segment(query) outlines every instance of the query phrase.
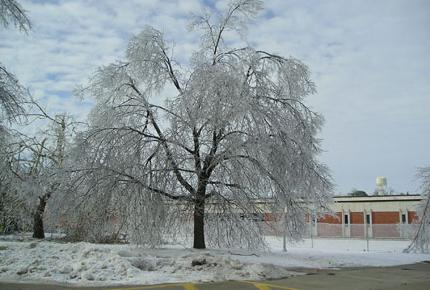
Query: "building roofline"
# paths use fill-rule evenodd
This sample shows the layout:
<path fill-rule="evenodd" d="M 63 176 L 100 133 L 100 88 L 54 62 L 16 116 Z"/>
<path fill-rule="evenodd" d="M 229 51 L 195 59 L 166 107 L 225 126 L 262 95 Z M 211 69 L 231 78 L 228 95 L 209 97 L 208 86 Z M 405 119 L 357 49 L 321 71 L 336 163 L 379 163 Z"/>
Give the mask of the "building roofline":
<path fill-rule="evenodd" d="M 367 202 L 365 201 L 374 202 L 379 202 L 400 201 L 420 201 L 424 198 L 420 195 L 384 195 L 382 196 L 368 196 L 364 197 L 342 196 L 334 196 L 333 198 L 335 202 Z"/>

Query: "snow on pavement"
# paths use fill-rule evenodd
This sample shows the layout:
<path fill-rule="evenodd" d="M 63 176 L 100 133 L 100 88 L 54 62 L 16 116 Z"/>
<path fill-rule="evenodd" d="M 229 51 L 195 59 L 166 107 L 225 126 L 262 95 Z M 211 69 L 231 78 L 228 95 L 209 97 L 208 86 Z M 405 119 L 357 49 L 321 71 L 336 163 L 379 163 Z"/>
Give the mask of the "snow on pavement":
<path fill-rule="evenodd" d="M 255 280 L 286 277 L 297 273 L 287 269 L 304 267 L 311 268 L 335 268 L 357 266 L 384 266 L 408 264 L 430 259 L 430 254 L 406 254 L 401 251 L 408 246 L 409 241 L 371 240 L 369 244 L 370 251 L 366 252 L 366 241 L 341 239 L 315 239 L 312 244 L 310 240 L 295 244 L 289 244 L 287 253 L 282 251 L 282 239 L 268 236 L 269 252 L 249 252 L 242 250 L 200 250 L 186 249 L 180 246 L 173 246 L 161 249 L 146 249 L 130 245 L 112 245 L 84 243 L 63 243 L 52 241 L 0 241 L 0 281 L 38 281 L 61 282 L 84 285 L 141 284 L 235 280 Z"/>

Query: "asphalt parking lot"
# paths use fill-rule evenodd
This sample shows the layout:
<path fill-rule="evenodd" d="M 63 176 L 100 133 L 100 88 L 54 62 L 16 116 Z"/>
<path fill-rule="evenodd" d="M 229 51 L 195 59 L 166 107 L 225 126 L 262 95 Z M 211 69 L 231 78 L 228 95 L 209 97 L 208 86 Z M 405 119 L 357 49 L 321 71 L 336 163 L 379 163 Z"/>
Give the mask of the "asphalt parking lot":
<path fill-rule="evenodd" d="M 181 289 L 188 290 L 249 290 L 253 289 L 266 290 L 276 289 L 287 290 L 294 290 L 323 289 L 337 290 L 388 289 L 392 290 L 403 289 L 426 290 L 430 289 L 430 261 L 415 264 L 390 267 L 374 267 L 333 270 L 306 270 L 307 274 L 279 280 L 263 281 L 230 281 L 215 283 L 186 283 L 134 286 L 90 287 L 76 287 L 67 285 L 53 284 L 27 283 L 0 283 L 0 289 L 15 290 L 51 290 L 60 289 L 64 290 L 69 289 L 114 290 L 177 290 Z"/>

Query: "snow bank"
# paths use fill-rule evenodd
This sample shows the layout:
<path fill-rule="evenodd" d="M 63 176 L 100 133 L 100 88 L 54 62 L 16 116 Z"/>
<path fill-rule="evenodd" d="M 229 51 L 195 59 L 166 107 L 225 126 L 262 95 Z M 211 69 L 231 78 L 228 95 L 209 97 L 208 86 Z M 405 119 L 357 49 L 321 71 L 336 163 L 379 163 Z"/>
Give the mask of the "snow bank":
<path fill-rule="evenodd" d="M 408 246 L 409 241 L 371 240 L 367 251 L 366 241 L 360 240 L 332 239 L 315 239 L 312 244 L 310 240 L 295 244 L 289 244 L 287 253 L 282 251 L 282 239 L 267 236 L 270 252 L 249 252 L 241 250 L 201 250 L 185 249 L 179 246 L 161 249 L 145 249 L 130 245 L 105 245 L 85 243 L 62 243 L 51 241 L 14 241 L 8 240 L 0 241 L 0 281 L 39 281 L 62 282 L 84 285 L 141 284 L 235 280 L 254 280 L 279 278 L 297 274 L 286 268 L 333 268 L 363 266 L 386 266 L 408 264 L 430 259 L 430 254 L 406 254 L 401 251 Z"/>
<path fill-rule="evenodd" d="M 118 284 L 150 284 L 193 281 L 197 282 L 212 281 L 277 278 L 289 276 L 293 273 L 282 267 L 250 262 L 241 262 L 226 252 L 218 251 L 182 249 L 159 249 L 155 250 L 143 249 L 128 245 L 104 245 L 85 243 L 60 243 L 44 241 L 40 242 L 0 242 L 0 279 L 6 281 L 49 281 L 75 283 L 86 285 L 99 284 L 103 285 Z"/>

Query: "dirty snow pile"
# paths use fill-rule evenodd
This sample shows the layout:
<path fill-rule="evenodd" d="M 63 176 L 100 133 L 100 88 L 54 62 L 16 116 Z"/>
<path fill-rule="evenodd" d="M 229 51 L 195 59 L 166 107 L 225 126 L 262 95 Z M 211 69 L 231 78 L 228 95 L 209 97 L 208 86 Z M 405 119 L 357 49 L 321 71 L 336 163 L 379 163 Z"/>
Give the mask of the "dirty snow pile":
<path fill-rule="evenodd" d="M 210 281 L 274 279 L 300 274 L 290 270 L 296 268 L 329 268 L 379 266 L 389 266 L 416 263 L 424 260 L 430 261 L 430 254 L 407 254 L 401 252 L 411 241 L 402 240 L 373 240 L 369 241 L 354 239 L 315 239 L 287 245 L 287 252 L 282 251 L 282 238 L 266 237 L 269 248 L 267 252 L 248 252 L 244 250 L 226 250 L 222 249 L 194 250 L 178 245 L 173 245 L 160 249 L 146 249 L 130 245 L 114 245 L 82 243 L 62 243 L 54 241 L 40 241 L 29 238 L 13 239 L 15 238 L 0 239 L 0 281 L 29 281 L 60 282 L 78 285 L 150 284 L 184 282 L 203 282 Z"/>
<path fill-rule="evenodd" d="M 184 249 L 160 249 L 154 250 L 138 248 L 131 245 L 105 245 L 85 243 L 63 243 L 43 241 L 19 242 L 1 241 L 0 246 L 0 281 L 42 281 L 76 283 L 86 285 L 99 284 L 103 285 L 116 284 L 149 284 L 193 281 L 197 282 L 206 281 L 240 280 L 247 279 L 257 280 L 262 279 L 287 277 L 293 273 L 282 267 L 250 262 L 240 262 L 226 252 Z"/>

